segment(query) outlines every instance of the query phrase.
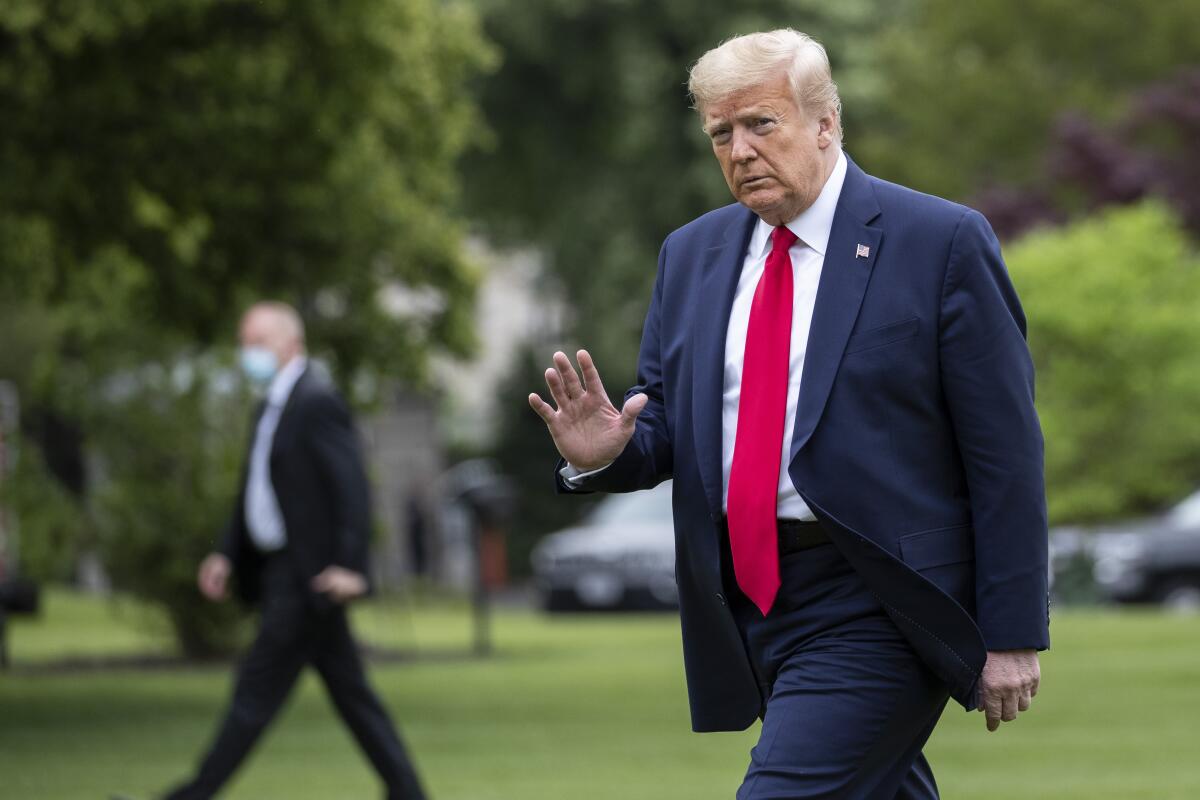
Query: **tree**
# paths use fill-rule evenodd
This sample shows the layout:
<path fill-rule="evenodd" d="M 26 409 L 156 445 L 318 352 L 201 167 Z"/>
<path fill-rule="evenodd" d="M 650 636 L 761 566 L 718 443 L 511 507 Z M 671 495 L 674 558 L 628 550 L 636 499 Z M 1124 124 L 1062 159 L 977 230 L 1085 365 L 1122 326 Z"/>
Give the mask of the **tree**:
<path fill-rule="evenodd" d="M 182 365 L 143 364 L 134 376 L 108 391 L 108 402 L 96 403 L 92 437 L 94 451 L 101 454 L 106 477 L 90 492 L 89 505 L 99 536 L 99 548 L 114 583 L 157 603 L 165 612 L 181 650 L 189 657 L 203 657 L 228 651 L 238 641 L 240 609 L 232 604 L 213 605 L 199 599 L 195 587 L 197 565 L 214 547 L 230 516 L 232 480 L 238 473 L 248 438 L 245 393 L 222 390 L 218 384 L 229 379 L 222 365 L 209 359 Z"/>
<path fill-rule="evenodd" d="M 1050 514 L 1053 522 L 1085 522 L 1159 509 L 1200 484 L 1200 428 L 1194 422 L 1200 399 L 1200 260 L 1175 214 L 1160 202 L 1147 201 L 1133 206 L 1109 209 L 1063 228 L 1035 231 L 1012 245 L 1005 254 L 1029 321 L 1029 341 L 1038 373 L 1037 401 L 1046 441 L 1046 475 Z"/>
<path fill-rule="evenodd" d="M 871 36 L 893 18 L 892 7 L 856 0 L 834 3 L 811 0 L 756 0 L 734 4 L 708 4 L 677 0 L 649 4 L 622 0 L 480 0 L 486 32 L 505 54 L 499 68 L 483 85 L 482 105 L 495 133 L 491 147 L 469 158 L 466 173 L 468 207 L 494 237 L 538 244 L 546 253 L 550 281 L 561 284 L 573 309 L 565 335 L 583 342 L 593 353 L 610 389 L 620 391 L 633 380 L 636 353 L 660 244 L 670 231 L 712 208 L 733 202 L 686 94 L 687 68 L 707 50 L 732 35 L 791 25 L 826 43 L 845 97 L 850 131 L 870 91 Z M 504 402 L 524 402 L 514 395 Z"/>
<path fill-rule="evenodd" d="M 1042 175 L 1026 186 L 1002 186 L 979 197 L 978 204 L 1001 236 L 1014 236 L 1037 224 L 1059 223 L 1073 215 L 1117 204 L 1127 204 L 1152 195 L 1169 202 L 1192 235 L 1200 236 L 1200 67 L 1188 69 L 1133 93 L 1127 110 L 1108 127 L 1075 111 L 1061 115 L 1043 159 Z"/>
<path fill-rule="evenodd" d="M 30 428 L 47 465 L 86 511 L 85 536 L 143 547 L 158 537 L 161 570 L 179 574 L 214 533 L 207 506 L 230 499 L 234 475 L 225 469 L 195 492 L 200 471 L 216 469 L 238 426 L 214 425 L 202 415 L 207 390 L 191 398 L 168 379 L 211 360 L 211 348 L 228 340 L 238 313 L 254 298 L 277 297 L 296 303 L 309 321 L 310 341 L 348 388 L 379 385 L 379 375 L 419 380 L 431 350 L 463 353 L 470 347 L 473 274 L 459 247 L 457 160 L 481 127 L 468 85 L 493 59 L 468 9 L 431 0 L 194 0 L 188 2 L 15 0 L 0 7 L 0 173 L 0 333 L 19 336 L 31 349 L 0 358 L 20 382 Z M 126 586 L 164 603 L 181 588 L 133 569 L 123 574 Z M 92 496 L 85 460 L 103 469 L 104 508 Z M 423 302 L 385 305 L 385 287 L 418 296 Z M 131 526 L 147 531 L 144 537 L 122 538 Z"/>
<path fill-rule="evenodd" d="M 1062 112 L 1073 109 L 1106 123 L 1123 111 L 1131 90 L 1168 77 L 1184 65 L 1200 63 L 1200 6 L 1190 0 L 1161 0 L 1152 4 L 1130 0 L 1082 5 L 1068 0 L 975 0 L 912 0 L 911 12 L 896 16 L 896 24 L 875 42 L 881 86 L 876 114 L 851 147 L 868 172 L 933 193 L 962 201 L 991 186 L 1023 186 L 1039 178 L 1044 148 Z"/>
<path fill-rule="evenodd" d="M 120 332 L 162 331 L 178 341 L 208 343 L 225 335 L 248 298 L 283 294 L 309 312 L 313 338 L 325 344 L 343 378 L 365 365 L 416 375 L 427 345 L 467 347 L 472 277 L 458 247 L 460 227 L 449 213 L 457 199 L 454 164 L 480 123 L 465 83 L 491 58 L 465 10 L 427 0 L 263 2 L 216 0 L 180 3 L 121 0 L 101 6 L 78 0 L 54 4 L 19 2 L 0 11 L 0 95 L 7 121 L 0 133 L 0 239 L 4 244 L 4 295 L 43 302 L 65 312 L 61 336 L 75 348 L 93 349 Z M 438 310 L 423 317 L 390 315 L 378 301 L 379 290 L 391 284 L 435 290 Z"/>
<path fill-rule="evenodd" d="M 530 556 L 537 541 L 546 534 L 569 525 L 595 503 L 596 498 L 569 495 L 558 497 L 554 495 L 553 470 L 558 454 L 544 422 L 520 399 L 539 387 L 544 388 L 545 354 L 529 346 L 519 352 L 509 376 L 498 392 L 500 397 L 513 399 L 501 408 L 498 436 L 490 454 L 504 474 L 511 479 L 516 492 L 516 505 L 507 539 L 507 553 L 512 573 L 526 575 L 530 568 Z"/>

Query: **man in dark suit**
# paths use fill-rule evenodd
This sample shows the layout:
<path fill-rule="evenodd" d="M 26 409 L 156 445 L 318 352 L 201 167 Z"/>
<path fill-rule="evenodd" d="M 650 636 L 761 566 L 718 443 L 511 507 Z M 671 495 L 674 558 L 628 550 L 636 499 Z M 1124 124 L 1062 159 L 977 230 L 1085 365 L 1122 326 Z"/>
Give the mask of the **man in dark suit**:
<path fill-rule="evenodd" d="M 1037 651 L 1048 647 L 1047 544 L 1041 434 L 1033 403 L 1033 369 L 1024 338 L 1025 320 L 990 227 L 978 212 L 867 176 L 841 150 L 840 103 L 824 49 L 805 35 L 788 29 L 734 38 L 703 56 L 692 69 L 689 89 L 736 204 L 710 212 L 670 234 L 663 244 L 640 351 L 637 384 L 619 411 L 610 403 L 588 352 L 576 354 L 581 375 L 560 351 L 546 377 L 556 408 L 530 394 L 563 456 L 555 475 L 561 491 L 633 492 L 672 477 L 681 619 L 693 727 L 698 731 L 744 729 L 758 716 L 764 723 L 737 798 L 935 798 L 938 789 L 921 751 L 949 697 L 985 712 L 989 731 L 1027 709 L 1040 681 Z"/>
<path fill-rule="evenodd" d="M 284 702 L 305 664 L 316 667 L 336 708 L 384 782 L 389 800 L 417 800 L 425 796 L 388 714 L 368 684 L 348 622 L 344 604 L 366 593 L 370 499 L 357 436 L 348 408 L 333 387 L 306 365 L 303 324 L 294 309 L 282 303 L 259 303 L 246 312 L 240 327 L 241 365 L 250 378 L 268 389 L 257 413 L 241 491 L 220 547 L 199 566 L 199 590 L 212 601 L 224 600 L 231 575 L 243 600 L 261 604 L 260 632 L 239 667 L 230 708 L 194 778 L 168 795 L 171 800 L 211 798 L 235 771 Z"/>

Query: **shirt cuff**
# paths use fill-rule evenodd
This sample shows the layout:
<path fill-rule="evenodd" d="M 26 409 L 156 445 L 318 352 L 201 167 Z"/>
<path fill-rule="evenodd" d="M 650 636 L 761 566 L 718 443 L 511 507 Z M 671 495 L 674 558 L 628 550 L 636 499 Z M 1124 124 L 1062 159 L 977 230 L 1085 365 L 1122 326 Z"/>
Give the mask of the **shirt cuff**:
<path fill-rule="evenodd" d="M 581 471 L 569 463 L 560 469 L 559 474 L 569 488 L 581 488 L 587 479 L 607 469 L 614 462 L 610 462 L 600 467 L 586 472 Z"/>

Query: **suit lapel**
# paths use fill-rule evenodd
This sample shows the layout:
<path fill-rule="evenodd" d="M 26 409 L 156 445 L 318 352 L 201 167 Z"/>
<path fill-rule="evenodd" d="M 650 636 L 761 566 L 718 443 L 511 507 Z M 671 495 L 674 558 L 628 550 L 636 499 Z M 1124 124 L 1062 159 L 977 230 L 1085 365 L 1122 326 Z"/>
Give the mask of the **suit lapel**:
<path fill-rule="evenodd" d="M 293 434 L 291 422 L 295 416 L 294 411 L 299 396 L 304 390 L 309 377 L 311 366 L 306 366 L 297 379 L 281 410 L 272 441 L 271 453 L 273 454 L 279 450 L 281 442 L 286 443 Z"/>
<path fill-rule="evenodd" d="M 835 214 L 819 283 L 806 351 L 789 461 L 794 459 L 810 438 L 820 419 L 841 361 L 845 347 L 858 315 L 880 247 L 883 229 L 869 225 L 880 213 L 869 178 L 848 158 L 847 172 Z M 861 255 L 860 246 L 866 246 L 868 255 Z"/>
<path fill-rule="evenodd" d="M 726 230 L 724 243 L 705 251 L 698 306 L 694 310 L 692 327 L 693 347 L 693 415 L 695 445 L 702 481 L 711 511 L 721 513 L 723 490 L 722 455 L 722 422 L 725 346 L 729 318 L 749 239 L 758 218 L 749 209 L 741 208 Z"/>

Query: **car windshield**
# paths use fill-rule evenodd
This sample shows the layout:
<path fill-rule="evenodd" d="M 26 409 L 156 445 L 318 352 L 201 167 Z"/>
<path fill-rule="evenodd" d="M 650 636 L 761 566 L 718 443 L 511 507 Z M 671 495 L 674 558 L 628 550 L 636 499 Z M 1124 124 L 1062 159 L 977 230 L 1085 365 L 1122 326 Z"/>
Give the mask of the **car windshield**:
<path fill-rule="evenodd" d="M 612 495 L 601 502 L 588 517 L 588 523 L 607 525 L 627 523 L 668 523 L 672 522 L 671 485 L 669 481 L 651 490 Z"/>
<path fill-rule="evenodd" d="M 1180 527 L 1200 527 L 1200 491 L 1196 491 L 1174 507 L 1170 512 L 1169 517 L 1171 522 Z"/>

